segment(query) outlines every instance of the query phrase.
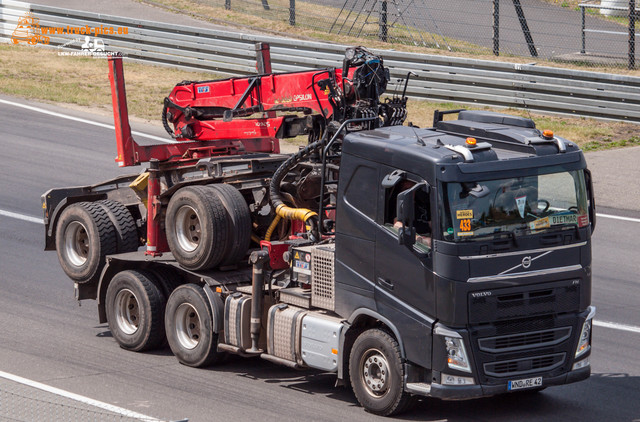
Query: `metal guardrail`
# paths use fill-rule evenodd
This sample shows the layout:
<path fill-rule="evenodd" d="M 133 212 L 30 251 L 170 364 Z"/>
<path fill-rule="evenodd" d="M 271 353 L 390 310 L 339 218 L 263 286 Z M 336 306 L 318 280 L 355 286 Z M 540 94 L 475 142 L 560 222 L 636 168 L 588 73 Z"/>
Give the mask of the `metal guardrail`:
<path fill-rule="evenodd" d="M 549 112 L 636 122 L 640 122 L 640 77 L 538 66 L 534 64 L 520 64 L 383 50 L 372 50 L 383 56 L 393 78 L 404 78 L 409 71 L 414 73 L 406 94 L 412 97 L 426 100 L 520 108 Z M 32 4 L 9 0 L 0 0 L 0 41 L 11 42 L 20 17 L 29 12 L 41 20 L 39 25 L 49 27 L 127 27 L 128 34 L 100 34 L 108 51 L 120 51 L 130 60 L 231 75 L 247 75 L 256 73 L 255 42 L 270 43 L 273 72 L 281 72 L 341 66 L 345 45 L 296 40 L 266 35 L 247 34 L 184 26 Z M 49 34 L 49 46 L 65 51 L 80 50 L 85 34 Z M 403 85 L 394 83 L 389 87 L 391 92 L 400 92 Z"/>

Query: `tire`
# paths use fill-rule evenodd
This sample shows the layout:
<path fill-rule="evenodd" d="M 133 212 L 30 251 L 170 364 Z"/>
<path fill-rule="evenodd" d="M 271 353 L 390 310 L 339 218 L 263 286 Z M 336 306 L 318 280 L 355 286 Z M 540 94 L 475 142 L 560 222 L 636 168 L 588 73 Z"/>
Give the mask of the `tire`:
<path fill-rule="evenodd" d="M 69 206 L 62 212 L 56 227 L 56 249 L 61 266 L 66 275 L 78 283 L 96 282 L 99 278 L 106 261 L 105 255 L 116 253 L 117 247 L 116 230 L 109 217 L 100 205 L 90 202 L 80 202 Z"/>
<path fill-rule="evenodd" d="M 221 360 L 224 354 L 217 351 L 218 335 L 212 331 L 212 320 L 211 311 L 204 290 L 200 286 L 193 284 L 186 284 L 175 289 L 167 301 L 165 316 L 165 327 L 168 344 L 180 363 L 193 367 L 202 367 L 209 366 Z"/>
<path fill-rule="evenodd" d="M 139 246 L 139 238 L 136 223 L 133 217 L 125 205 L 120 202 L 113 200 L 102 200 L 97 202 L 105 210 L 116 230 L 117 252 L 121 253 L 137 251 Z"/>
<path fill-rule="evenodd" d="M 378 329 L 369 329 L 356 338 L 350 354 L 349 363 L 349 371 L 352 388 L 359 403 L 366 411 L 383 416 L 388 416 L 400 413 L 408 409 L 416 400 L 409 394 L 404 392 L 403 383 L 404 375 L 399 346 L 396 340 L 385 331 Z"/>
<path fill-rule="evenodd" d="M 179 277 L 173 269 L 166 267 L 155 267 L 153 268 L 145 269 L 145 272 L 149 272 L 158 283 L 157 284 L 161 289 L 165 298 L 167 298 L 170 296 L 174 289 L 183 284 L 183 280 Z"/>
<path fill-rule="evenodd" d="M 244 258 L 249 248 L 251 237 L 251 231 L 252 225 L 250 212 L 247 204 L 243 196 L 237 189 L 230 185 L 224 184 L 207 185 L 217 192 L 220 198 L 223 203 L 231 223 L 229 232 L 228 247 L 221 265 L 226 265 L 235 264 L 243 258 Z"/>
<path fill-rule="evenodd" d="M 117 274 L 111 281 L 107 289 L 106 300 L 107 319 L 113 337 L 123 349 L 134 351 L 152 350 L 163 344 L 165 339 L 164 324 L 164 310 L 166 302 L 166 298 L 160 288 L 153 280 L 153 276 L 143 271 L 124 271 Z"/>
<path fill-rule="evenodd" d="M 166 221 L 166 235 L 169 246 L 176 260 L 184 267 L 191 270 L 203 270 L 212 268 L 221 263 L 228 248 L 229 229 L 230 225 L 228 216 L 224 206 L 216 191 L 206 186 L 189 186 L 180 189 L 172 197 L 167 208 Z"/>

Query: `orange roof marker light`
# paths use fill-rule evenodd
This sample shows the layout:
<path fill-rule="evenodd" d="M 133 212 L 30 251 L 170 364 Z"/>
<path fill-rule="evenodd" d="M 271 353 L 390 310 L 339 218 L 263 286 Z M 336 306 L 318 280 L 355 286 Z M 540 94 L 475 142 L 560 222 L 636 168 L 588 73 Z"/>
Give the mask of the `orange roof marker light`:
<path fill-rule="evenodd" d="M 542 136 L 546 139 L 553 139 L 554 135 L 554 132 L 551 130 L 547 130 L 549 129 L 542 131 Z"/>
<path fill-rule="evenodd" d="M 476 139 L 472 137 L 468 137 L 467 139 L 466 137 L 466 144 L 470 147 L 475 147 L 477 143 Z"/>

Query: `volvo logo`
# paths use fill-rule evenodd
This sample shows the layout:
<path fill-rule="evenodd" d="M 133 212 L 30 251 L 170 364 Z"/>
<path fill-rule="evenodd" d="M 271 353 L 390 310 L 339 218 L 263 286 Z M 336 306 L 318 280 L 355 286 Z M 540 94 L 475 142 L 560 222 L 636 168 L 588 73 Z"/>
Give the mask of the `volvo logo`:
<path fill-rule="evenodd" d="M 527 256 L 522 259 L 522 266 L 524 269 L 528 269 L 531 265 L 532 260 L 531 257 L 532 256 Z"/>

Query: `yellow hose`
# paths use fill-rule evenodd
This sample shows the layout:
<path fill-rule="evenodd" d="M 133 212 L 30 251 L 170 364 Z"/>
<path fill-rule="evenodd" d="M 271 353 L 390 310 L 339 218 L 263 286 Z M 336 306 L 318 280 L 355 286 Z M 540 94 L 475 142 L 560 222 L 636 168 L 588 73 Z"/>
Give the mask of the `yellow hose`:
<path fill-rule="evenodd" d="M 265 237 L 265 241 L 270 241 L 272 235 L 277 225 L 280 221 L 283 218 L 279 215 L 276 215 L 266 232 Z"/>
<path fill-rule="evenodd" d="M 270 241 L 272 235 L 276 227 L 282 218 L 293 220 L 300 220 L 304 222 L 313 217 L 317 216 L 317 213 L 307 209 L 301 208 L 292 208 L 287 206 L 283 204 L 281 204 L 276 207 L 276 216 L 273 220 L 266 232 L 265 237 L 265 241 Z"/>
<path fill-rule="evenodd" d="M 303 208 L 292 208 L 285 205 L 281 203 L 276 208 L 276 214 L 281 217 L 287 219 L 295 220 L 299 220 L 305 222 L 310 218 L 317 217 L 317 213 L 307 209 Z"/>

